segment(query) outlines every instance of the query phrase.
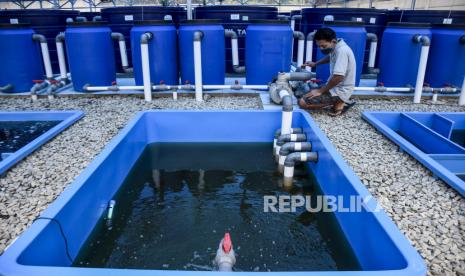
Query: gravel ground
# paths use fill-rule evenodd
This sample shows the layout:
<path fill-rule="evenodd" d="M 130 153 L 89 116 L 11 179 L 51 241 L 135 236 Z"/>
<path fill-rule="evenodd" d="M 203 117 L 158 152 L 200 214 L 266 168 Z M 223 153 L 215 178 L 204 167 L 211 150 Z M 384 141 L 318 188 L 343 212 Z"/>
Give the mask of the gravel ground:
<path fill-rule="evenodd" d="M 361 112 L 371 110 L 424 111 L 465 111 L 465 108 L 458 106 L 455 101 L 448 104 L 436 105 L 426 104 L 412 105 L 410 100 L 358 100 L 358 104 L 349 112 L 338 118 L 331 117 L 322 112 L 311 114 L 331 141 L 392 219 L 420 253 L 426 262 L 430 275 L 465 275 L 465 199 L 458 193 L 441 180 L 434 178 L 431 172 L 409 155 L 398 151 L 398 147 L 361 118 Z"/>
<path fill-rule="evenodd" d="M 357 105 L 348 113 L 338 118 L 332 118 L 323 113 L 311 113 L 319 125 L 370 191 L 425 259 L 430 275 L 465 275 L 465 199 L 439 179 L 434 179 L 431 173 L 407 154 L 398 152 L 395 145 L 361 119 L 361 112 L 367 110 L 465 111 L 454 103 L 439 105 L 422 104 L 418 105 L 411 105 L 409 100 L 359 100 Z M 197 103 L 191 99 L 182 98 L 176 102 L 168 98 L 156 99 L 150 104 L 136 97 L 105 97 L 103 98 L 61 98 L 51 103 L 44 99 L 34 103 L 27 99 L 16 98 L 0 101 L 0 110 L 80 109 L 86 112 L 86 116 L 10 170 L 5 177 L 0 179 L 0 253 L 16 237 L 31 224 L 33 219 L 77 176 L 137 111 L 148 109 L 261 109 L 261 103 L 257 97 L 214 97 L 203 103 Z"/>
<path fill-rule="evenodd" d="M 124 127 L 129 119 L 138 111 L 150 109 L 261 109 L 261 103 L 258 97 L 210 97 L 205 103 L 198 103 L 192 98 L 182 97 L 177 101 L 167 98 L 159 98 L 150 103 L 145 102 L 142 98 L 127 97 L 69 98 L 62 97 L 50 103 L 46 98 L 33 103 L 29 98 L 9 98 L 0 101 L 0 110 L 12 110 L 21 111 L 25 110 L 70 109 L 84 110 L 85 114 L 83 118 L 8 171 L 6 176 L 0 179 L 0 252 L 3 252 L 6 246 L 32 223 L 33 219 L 53 201 L 62 191 L 93 159 L 119 130 Z"/>

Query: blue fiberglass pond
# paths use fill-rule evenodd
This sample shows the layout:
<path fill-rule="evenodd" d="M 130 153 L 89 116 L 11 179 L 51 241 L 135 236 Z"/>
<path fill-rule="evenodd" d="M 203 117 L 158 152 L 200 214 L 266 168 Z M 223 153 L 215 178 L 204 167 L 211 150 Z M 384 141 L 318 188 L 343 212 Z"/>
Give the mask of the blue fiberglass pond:
<path fill-rule="evenodd" d="M 382 112 L 364 112 L 362 117 L 366 120 L 400 147 L 400 149 L 405 151 L 432 171 L 435 175 L 443 180 L 463 196 L 465 196 L 465 112 L 448 113 L 414 112 Z"/>
<path fill-rule="evenodd" d="M 0 159 L 0 175 L 4 173 L 11 167 L 48 141 L 82 117 L 84 113 L 80 111 L 45 111 L 41 112 L 0 112 L 0 149 L 2 156 Z"/>
<path fill-rule="evenodd" d="M 155 143 L 269 143 L 271 152 L 275 130 L 280 127 L 281 111 L 168 111 L 149 111 L 138 113 L 81 174 L 63 192 L 41 215 L 42 219 L 36 220 L 0 257 L 0 274 L 11 275 L 204 275 L 206 271 L 178 270 L 167 270 L 162 267 L 153 270 L 136 268 L 132 269 L 88 268 L 70 266 L 106 211 L 108 203 L 115 195 L 148 145 Z M 359 271 L 320 271 L 294 272 L 300 275 L 306 274 L 385 275 L 426 275 L 426 268 L 421 257 L 382 210 L 374 211 L 376 204 L 375 200 L 370 200 L 363 205 L 360 212 L 334 212 L 335 221 L 349 244 L 360 266 Z M 307 135 L 319 157 L 318 163 L 307 163 L 306 167 L 312 174 L 323 195 L 356 196 L 366 197 L 370 194 L 318 127 L 308 113 L 296 110 L 293 115 L 293 127 L 301 127 Z M 234 272 L 245 275 L 261 275 L 268 272 L 244 272 Z M 57 220 L 63 231 L 63 235 L 67 238 L 68 252 L 58 226 Z M 197 239 L 192 236 L 182 236 L 181 240 Z M 282 270 L 272 275 L 290 275 Z M 45 218 L 54 218 L 54 222 Z"/>

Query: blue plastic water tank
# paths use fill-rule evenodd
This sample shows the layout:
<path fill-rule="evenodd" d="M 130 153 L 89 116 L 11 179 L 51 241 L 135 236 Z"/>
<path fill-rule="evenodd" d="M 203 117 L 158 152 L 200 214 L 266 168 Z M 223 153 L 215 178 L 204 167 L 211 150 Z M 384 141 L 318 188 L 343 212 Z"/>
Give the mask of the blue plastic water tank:
<path fill-rule="evenodd" d="M 465 11 L 461 10 L 389 10 L 388 13 L 388 18 L 389 22 L 412 22 L 419 23 L 442 24 L 461 24 L 465 23 Z"/>
<path fill-rule="evenodd" d="M 387 87 L 398 87 L 415 86 L 421 50 L 421 44 L 413 42 L 414 35 L 421 35 L 428 36 L 431 40 L 431 34 L 430 25 L 426 23 L 389 23 L 383 35 L 383 39 L 381 45 L 379 63 L 380 73 L 377 81 L 382 83 Z"/>
<path fill-rule="evenodd" d="M 202 81 L 204 85 L 224 84 L 225 78 L 225 39 L 224 30 L 220 20 L 193 20 L 181 22 L 179 29 L 179 44 L 179 58 L 181 70 L 181 82 L 195 84 L 194 63 L 193 36 L 196 31 L 202 31 L 204 35 L 201 42 L 202 60 Z"/>
<path fill-rule="evenodd" d="M 32 40 L 32 36 L 35 32 L 26 24 L 0 24 L 0 58 L 2 65 L 0 68 L 0 86 L 5 86 L 10 84 L 14 87 L 10 90 L 4 92 L 24 92 L 29 91 L 33 85 L 33 80 L 40 80 L 44 79 L 44 73 L 42 59 L 39 44 Z"/>
<path fill-rule="evenodd" d="M 251 20 L 273 20 L 277 19 L 278 13 L 277 8 L 272 7 L 241 5 L 219 5 L 215 6 L 201 6 L 195 8 L 194 13 L 196 19 L 220 19 L 223 25 L 224 29 L 232 30 L 236 32 L 238 36 L 239 59 L 240 65 L 243 65 L 245 60 L 245 43 L 246 29 Z M 228 73 L 233 73 L 232 63 L 231 46 L 230 40 L 226 40 L 226 61 L 227 67 L 226 69 Z"/>
<path fill-rule="evenodd" d="M 158 20 L 162 20 L 173 21 L 178 26 L 179 22 L 186 19 L 186 12 L 184 8 L 178 7 L 147 6 L 146 6 L 133 6 L 129 7 L 121 7 L 103 8 L 101 11 L 102 20 L 107 21 L 109 26 L 113 32 L 117 32 L 122 33 L 125 37 L 126 43 L 129 43 L 130 39 L 130 33 L 135 21 Z M 115 41 L 116 64 L 118 72 L 122 72 L 121 60 L 119 53 L 119 47 Z M 131 48 L 127 44 L 128 56 L 128 60 L 130 67 L 132 64 L 132 59 Z"/>
<path fill-rule="evenodd" d="M 12 24 L 23 23 L 30 24 L 31 28 L 38 34 L 44 35 L 47 39 L 53 71 L 55 73 L 59 73 L 58 57 L 56 51 L 55 37 L 66 29 L 66 20 L 69 18 L 74 19 L 79 13 L 79 11 L 46 9 L 23 9 L 17 10 L 13 9 L 11 10 L 4 10 L 0 11 L 0 23 L 8 23 Z"/>
<path fill-rule="evenodd" d="M 84 91 L 83 87 L 87 84 L 93 86 L 109 86 L 116 81 L 116 74 L 114 53 L 113 46 L 113 41 L 111 37 L 111 30 L 106 24 L 106 22 L 77 22 L 69 24 L 65 32 L 65 42 L 74 90 L 79 91 Z"/>
<path fill-rule="evenodd" d="M 333 29 L 336 33 L 338 38 L 342 38 L 353 51 L 356 62 L 356 83 L 357 87 L 359 84 L 363 66 L 364 55 L 366 44 L 366 32 L 363 22 L 354 22 L 335 21 L 331 22 L 327 22 L 324 26 Z M 316 67 L 316 78 L 325 81 L 329 80 L 330 74 L 330 68 L 329 64 L 324 64 Z M 316 60 L 321 60 L 325 56 L 318 48 Z"/>
<path fill-rule="evenodd" d="M 152 33 L 153 37 L 148 43 L 149 53 L 151 82 L 155 84 L 164 83 L 170 85 L 175 85 L 179 84 L 177 53 L 177 31 L 173 22 L 163 21 L 137 21 L 131 31 L 131 39 L 132 57 L 134 68 L 134 74 L 136 85 L 143 85 L 142 65 L 140 40 L 142 35 L 147 32 Z"/>
<path fill-rule="evenodd" d="M 456 24 L 452 25 L 448 24 L 442 24 L 438 25 L 433 25 L 432 32 L 432 38 L 427 67 L 425 81 L 431 85 L 431 87 L 438 88 L 448 85 L 452 85 L 457 87 L 461 87 L 465 73 L 465 24 Z"/>
<path fill-rule="evenodd" d="M 279 72 L 286 72 L 290 71 L 293 33 L 290 26 L 287 21 L 271 20 L 254 21 L 247 27 L 246 44 L 246 59 L 245 63 L 246 67 L 246 84 L 266 84 L 272 81 L 272 78 L 276 76 Z"/>
<path fill-rule="evenodd" d="M 367 33 L 375 33 L 378 37 L 378 47 L 379 47 L 383 32 L 387 23 L 388 14 L 388 10 L 378 9 L 354 8 L 306 8 L 302 10 L 301 30 L 305 35 L 322 27 L 325 21 L 348 21 L 363 22 Z M 369 46 L 369 42 L 367 42 L 367 47 L 365 47 L 364 70 L 365 72 L 368 66 Z M 314 54 L 313 59 L 315 60 L 317 50 L 315 45 L 313 53 Z"/>

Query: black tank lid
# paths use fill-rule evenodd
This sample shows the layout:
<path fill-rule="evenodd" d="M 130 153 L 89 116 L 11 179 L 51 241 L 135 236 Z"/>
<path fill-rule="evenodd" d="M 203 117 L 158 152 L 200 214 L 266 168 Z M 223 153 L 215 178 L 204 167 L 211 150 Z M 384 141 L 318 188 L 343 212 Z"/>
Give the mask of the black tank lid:
<path fill-rule="evenodd" d="M 8 29 L 15 28 L 15 29 L 20 28 L 29 28 L 30 26 L 30 24 L 28 23 L 9 24 L 10 23 L 0 23 L 0 28 L 4 29 Z"/>
<path fill-rule="evenodd" d="M 147 26 L 154 25 L 174 25 L 174 22 L 171 20 L 143 20 L 141 21 L 134 21 L 134 25 L 149 25 Z"/>
<path fill-rule="evenodd" d="M 324 21 L 324 25 L 337 26 L 361 26 L 361 27 L 365 25 L 365 23 L 364 22 L 352 21 Z"/>
<path fill-rule="evenodd" d="M 424 23 L 400 22 L 388 22 L 387 26 L 390 27 L 395 27 L 412 28 L 430 28 L 432 24 L 428 23 Z"/>
<path fill-rule="evenodd" d="M 106 21 L 85 21 L 83 22 L 71 22 L 67 23 L 67 26 L 70 27 L 94 27 L 107 26 L 108 22 Z"/>
<path fill-rule="evenodd" d="M 432 27 L 435 28 L 452 29 L 465 29 L 465 24 L 432 24 Z"/>
<path fill-rule="evenodd" d="M 263 19 L 261 20 L 250 20 L 249 22 L 252 24 L 268 24 L 273 25 L 277 24 L 282 25 L 290 25 L 289 21 L 285 20 L 275 20 L 271 19 L 267 20 L 268 19 Z"/>
<path fill-rule="evenodd" d="M 180 22 L 180 25 L 219 25 L 223 22 L 219 19 L 197 19 L 195 20 L 184 20 Z"/>
<path fill-rule="evenodd" d="M 210 6 L 199 6 L 195 8 L 196 10 L 211 11 L 226 11 L 224 12 L 239 10 L 247 12 L 248 11 L 256 12 L 257 10 L 264 11 L 276 11 L 276 13 L 278 9 L 276 7 L 272 7 L 256 5 L 212 5 Z"/>

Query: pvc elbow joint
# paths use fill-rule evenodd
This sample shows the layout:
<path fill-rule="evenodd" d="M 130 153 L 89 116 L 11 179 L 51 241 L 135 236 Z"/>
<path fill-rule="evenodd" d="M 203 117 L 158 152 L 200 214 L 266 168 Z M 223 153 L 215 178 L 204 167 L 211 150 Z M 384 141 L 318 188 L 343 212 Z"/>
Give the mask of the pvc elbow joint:
<path fill-rule="evenodd" d="M 128 66 L 123 66 L 123 68 L 122 68 L 125 73 L 133 73 L 133 68 Z"/>
<path fill-rule="evenodd" d="M 121 33 L 116 32 L 112 32 L 111 34 L 111 38 L 114 40 L 123 41 L 125 41 L 124 35 Z"/>
<path fill-rule="evenodd" d="M 293 31 L 293 37 L 298 39 L 299 40 L 305 40 L 305 36 L 302 32 L 298 31 Z"/>
<path fill-rule="evenodd" d="M 312 150 L 312 144 L 309 142 L 288 142 L 290 143 L 286 143 L 280 148 L 279 155 L 282 156 L 286 156 L 290 154 L 291 152 L 295 152 L 308 151 L 308 152 Z"/>
<path fill-rule="evenodd" d="M 153 34 L 151 32 L 147 32 L 141 35 L 141 44 L 148 44 L 149 40 L 151 40 L 153 38 Z"/>
<path fill-rule="evenodd" d="M 293 111 L 293 107 L 292 98 L 290 95 L 285 95 L 287 96 L 282 97 L 282 106 L 283 106 L 282 110 L 286 112 L 288 112 Z"/>
<path fill-rule="evenodd" d="M 75 18 L 76 20 L 76 22 L 87 22 L 87 18 L 82 16 L 79 16 Z"/>
<path fill-rule="evenodd" d="M 201 41 L 204 35 L 205 34 L 201 31 L 195 31 L 193 36 L 193 40 L 196 41 Z"/>
<path fill-rule="evenodd" d="M 287 142 L 304 142 L 308 139 L 307 138 L 306 134 L 302 134 L 288 134 L 282 135 L 278 138 L 277 143 L 278 146 L 282 146 L 283 145 Z"/>
<path fill-rule="evenodd" d="M 413 38 L 413 42 L 417 43 L 421 43 L 423 47 L 424 46 L 430 46 L 430 40 L 428 36 L 419 35 L 415 35 Z"/>
<path fill-rule="evenodd" d="M 296 163 L 301 162 L 318 162 L 318 154 L 315 152 L 293 152 L 287 156 L 284 163 L 285 167 L 294 167 Z"/>
<path fill-rule="evenodd" d="M 46 43 L 47 41 L 45 37 L 46 36 L 44 36 L 40 34 L 33 34 L 32 37 L 33 40 L 41 43 Z"/>
<path fill-rule="evenodd" d="M 6 92 L 13 89 L 13 85 L 12 84 L 8 84 L 2 87 L 0 87 L 0 92 Z"/>
<path fill-rule="evenodd" d="M 245 70 L 245 66 L 233 65 L 233 69 L 235 73 L 245 73 L 246 69 Z"/>
<path fill-rule="evenodd" d="M 235 31 L 231 30 L 225 30 L 225 37 L 227 37 L 233 39 L 237 39 L 238 37 Z"/>
<path fill-rule="evenodd" d="M 316 32 L 317 31 L 313 31 L 313 32 L 308 33 L 307 37 L 306 39 L 308 43 L 308 41 L 312 41 L 314 40 L 314 36 Z"/>
<path fill-rule="evenodd" d="M 295 134 L 299 134 L 303 133 L 303 129 L 301 128 L 291 128 L 291 133 Z M 279 130 L 276 130 L 274 137 L 277 139 L 281 134 L 281 129 L 277 129 Z"/>
<path fill-rule="evenodd" d="M 376 34 L 374 33 L 367 33 L 367 39 L 372 41 L 373 42 L 377 42 L 378 40 L 378 38 Z"/>
<path fill-rule="evenodd" d="M 56 43 L 59 43 L 64 41 L 65 39 L 65 34 L 62 32 L 58 34 L 55 39 Z"/>

